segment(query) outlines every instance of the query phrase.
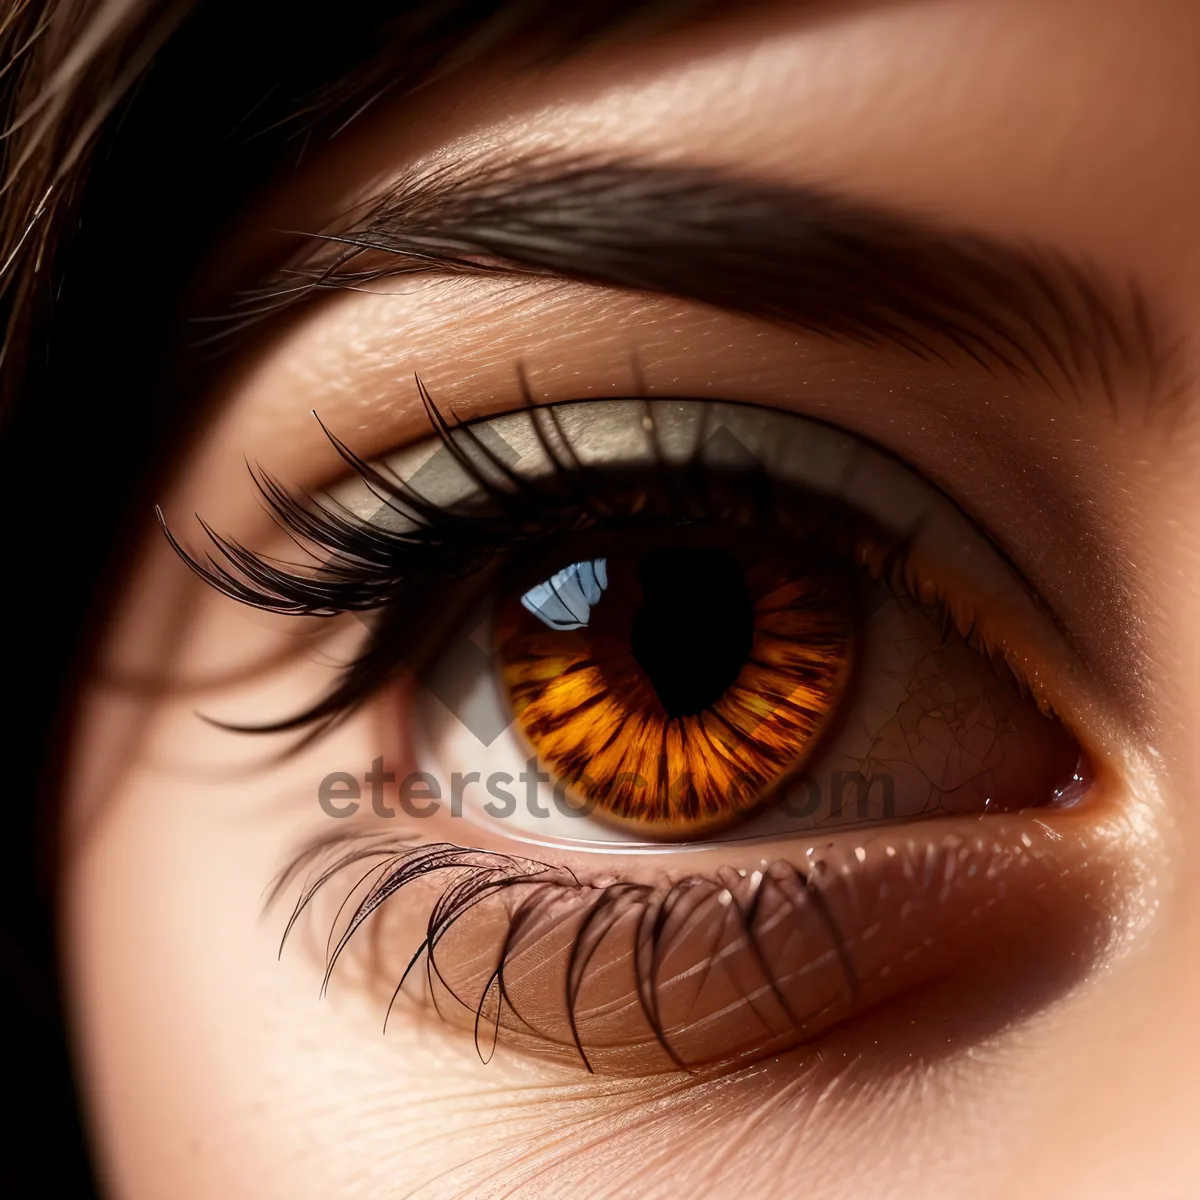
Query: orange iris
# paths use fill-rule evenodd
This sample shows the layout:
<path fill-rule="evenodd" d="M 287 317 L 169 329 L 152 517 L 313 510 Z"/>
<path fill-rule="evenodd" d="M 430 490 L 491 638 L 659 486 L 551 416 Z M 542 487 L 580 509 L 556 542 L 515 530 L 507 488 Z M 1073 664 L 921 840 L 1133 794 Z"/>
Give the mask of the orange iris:
<path fill-rule="evenodd" d="M 800 545 L 785 556 L 759 545 L 688 541 L 677 534 L 671 540 L 645 544 L 638 551 L 581 560 L 548 575 L 530 589 L 507 588 L 498 602 L 494 625 L 503 679 L 521 729 L 537 754 L 597 815 L 657 837 L 687 837 L 733 823 L 766 800 L 783 780 L 803 765 L 837 711 L 849 681 L 856 629 L 854 579 L 846 565 Z"/>

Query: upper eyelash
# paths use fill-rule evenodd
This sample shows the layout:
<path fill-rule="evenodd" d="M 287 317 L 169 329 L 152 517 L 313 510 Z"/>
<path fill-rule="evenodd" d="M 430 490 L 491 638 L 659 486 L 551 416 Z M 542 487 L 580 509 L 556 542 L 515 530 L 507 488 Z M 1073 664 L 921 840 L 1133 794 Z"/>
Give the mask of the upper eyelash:
<path fill-rule="evenodd" d="M 365 838 L 352 834 L 318 840 L 299 854 L 277 878 L 267 897 L 270 905 L 308 868 L 348 840 L 352 845 L 305 880 L 282 934 L 279 954 L 318 894 L 346 869 L 368 863 L 337 911 L 340 919 L 357 890 L 373 877 L 362 897 L 351 906 L 339 934 L 336 919 L 328 941 L 321 991 L 326 992 L 339 959 L 368 919 L 389 899 L 418 880 L 447 870 L 455 874 L 431 907 L 424 938 L 404 969 L 387 1005 L 383 1029 L 406 981 L 423 958 L 428 990 L 436 1008 L 435 979 L 456 1000 L 474 1012 L 474 1042 L 480 1059 L 487 1063 L 495 1052 L 506 1005 L 514 1018 L 536 1034 L 537 1030 L 522 1018 L 505 983 L 507 955 L 525 927 L 539 915 L 541 904 L 569 895 L 590 896 L 590 906 L 571 942 L 563 999 L 576 1052 L 588 1073 L 595 1073 L 577 1023 L 577 1003 L 591 958 L 621 915 L 636 914 L 637 924 L 633 962 L 635 991 L 640 1011 L 656 1042 L 679 1070 L 693 1073 L 696 1067 L 682 1060 L 668 1038 L 655 1001 L 660 954 L 674 907 L 695 888 L 730 897 L 722 906 L 738 920 L 742 938 L 771 991 L 798 1024 L 758 944 L 757 914 L 767 886 L 792 887 L 825 927 L 843 975 L 846 998 L 852 1003 L 859 986 L 847 943 L 823 898 L 820 885 L 821 858 L 807 860 L 807 871 L 786 860 L 776 860 L 751 876 L 728 871 L 729 878 L 690 875 L 660 885 L 619 879 L 602 883 L 584 881 L 568 868 L 518 856 L 443 842 L 413 845 L 402 838 Z M 486 899 L 519 887 L 532 889 L 509 916 L 507 931 L 491 975 L 474 1006 L 457 994 L 440 971 L 436 957 L 439 943 L 455 925 Z M 486 1050 L 481 1037 L 486 1022 L 491 1028 L 490 1046 Z M 494 1011 L 485 1018 L 491 999 Z"/>
<path fill-rule="evenodd" d="M 468 423 L 447 421 L 418 377 L 417 387 L 435 434 L 486 500 L 478 509 L 466 513 L 431 503 L 400 478 L 363 460 L 323 425 L 326 436 L 347 466 L 379 499 L 413 526 L 403 530 L 387 528 L 329 499 L 293 493 L 267 472 L 250 470 L 272 520 L 312 562 L 306 567 L 270 558 L 200 523 L 212 549 L 197 558 L 176 539 L 159 510 L 159 521 L 173 549 L 207 585 L 242 604 L 285 615 L 331 617 L 350 612 L 387 612 L 388 619 L 376 624 L 368 647 L 347 666 L 334 688 L 303 711 L 277 721 L 252 725 L 217 724 L 237 732 L 304 732 L 296 747 L 309 744 L 371 697 L 391 679 L 400 664 L 417 665 L 423 612 L 430 589 L 470 578 L 523 545 L 601 525 L 609 530 L 645 522 L 618 497 L 619 472 L 600 471 L 579 461 L 551 406 L 536 406 L 522 375 L 521 388 L 537 441 L 551 463 L 551 474 L 535 481 L 521 476 L 494 454 Z M 716 472 L 700 464 L 670 462 L 660 449 L 651 403 L 645 404 L 646 424 L 667 509 L 673 521 L 717 520 L 722 514 Z M 756 524 L 765 525 L 776 515 L 776 499 L 765 467 L 738 472 L 738 493 L 754 510 Z M 903 587 L 907 545 L 900 541 L 888 549 L 887 574 Z M 702 447 L 708 426 L 702 420 L 696 445 Z"/>
<path fill-rule="evenodd" d="M 404 481 L 364 461 L 322 424 L 326 436 L 347 466 L 383 503 L 416 525 L 414 530 L 387 529 L 326 499 L 294 494 L 268 473 L 252 469 L 252 477 L 274 521 L 315 564 L 308 570 L 266 558 L 200 523 L 213 548 L 201 561 L 180 545 L 158 510 L 160 524 L 174 550 L 210 586 L 241 603 L 280 614 L 328 617 L 350 612 L 372 611 L 394 598 L 396 588 L 424 572 L 442 578 L 451 573 L 468 574 L 525 541 L 578 528 L 590 520 L 619 520 L 623 514 L 583 481 L 600 473 L 577 460 L 551 406 L 536 407 L 523 381 L 521 390 L 532 418 L 532 429 L 554 470 L 547 479 L 531 480 L 512 470 L 478 437 L 469 423 L 448 423 L 418 376 L 418 391 L 436 436 L 492 505 L 492 511 L 460 512 L 431 503 Z M 703 471 L 672 465 L 659 452 L 656 465 L 685 506 L 679 516 L 695 519 L 707 515 Z M 658 448 L 651 406 L 647 406 L 651 442 Z M 548 437 L 542 417 L 554 428 L 558 439 Z"/>

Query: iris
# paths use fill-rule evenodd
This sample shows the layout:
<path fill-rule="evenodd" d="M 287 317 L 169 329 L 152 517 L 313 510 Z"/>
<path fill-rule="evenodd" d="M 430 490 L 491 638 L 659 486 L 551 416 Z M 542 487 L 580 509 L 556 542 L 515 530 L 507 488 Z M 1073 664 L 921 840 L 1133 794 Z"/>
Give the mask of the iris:
<path fill-rule="evenodd" d="M 503 683 L 519 727 L 539 757 L 592 805 L 597 815 L 658 837 L 683 838 L 732 824 L 763 803 L 792 772 L 802 767 L 837 712 L 847 690 L 858 625 L 854 575 L 845 563 L 809 548 L 704 527 L 665 531 L 632 549 L 615 545 L 605 556 L 576 561 L 545 573 L 534 587 L 500 589 L 494 625 Z"/>

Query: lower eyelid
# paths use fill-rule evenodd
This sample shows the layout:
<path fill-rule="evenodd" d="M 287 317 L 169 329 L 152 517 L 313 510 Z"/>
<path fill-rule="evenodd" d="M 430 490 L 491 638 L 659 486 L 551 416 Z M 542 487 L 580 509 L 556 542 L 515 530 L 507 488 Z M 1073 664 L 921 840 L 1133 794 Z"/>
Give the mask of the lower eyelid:
<path fill-rule="evenodd" d="M 474 1038 L 485 1060 L 500 1045 L 611 1075 L 711 1069 L 781 1051 L 876 1011 L 886 1021 L 887 1001 L 916 988 L 951 1036 L 956 1023 L 1003 1026 L 1072 985 L 1114 941 L 1114 893 L 1121 870 L 1118 832 L 1081 819 L 1080 813 L 1042 811 L 1039 815 L 938 821 L 787 845 L 787 859 L 729 846 L 692 855 L 603 857 L 604 875 L 587 855 L 565 855 L 554 864 L 456 847 L 365 840 L 327 848 L 306 866 L 310 876 L 334 868 L 318 896 L 308 897 L 309 915 L 334 922 L 329 983 L 363 980 L 388 1013 L 398 1004 L 429 1012 Z M 347 846 L 378 853 L 375 871 L 359 856 L 352 871 L 335 869 Z M 714 865 L 718 854 L 745 865 Z"/>

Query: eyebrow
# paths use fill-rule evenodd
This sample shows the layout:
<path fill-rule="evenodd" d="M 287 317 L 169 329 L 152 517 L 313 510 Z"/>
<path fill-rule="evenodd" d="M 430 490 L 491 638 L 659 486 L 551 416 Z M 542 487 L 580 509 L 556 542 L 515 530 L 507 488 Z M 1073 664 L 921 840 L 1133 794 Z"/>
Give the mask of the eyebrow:
<path fill-rule="evenodd" d="M 684 298 L 813 334 L 877 349 L 891 347 L 926 361 L 974 364 L 991 374 L 1054 392 L 1100 393 L 1115 407 L 1135 388 L 1154 401 L 1181 391 L 1178 347 L 1134 280 L 1118 281 L 1053 249 L 1005 242 L 867 204 L 824 188 L 757 182 L 712 169 L 622 161 L 593 162 L 544 156 L 492 166 L 450 164 L 403 176 L 340 228 L 307 237 L 300 255 L 258 287 L 242 293 L 229 315 L 250 321 L 324 288 L 362 288 L 387 277 L 418 273 L 556 278 Z"/>

